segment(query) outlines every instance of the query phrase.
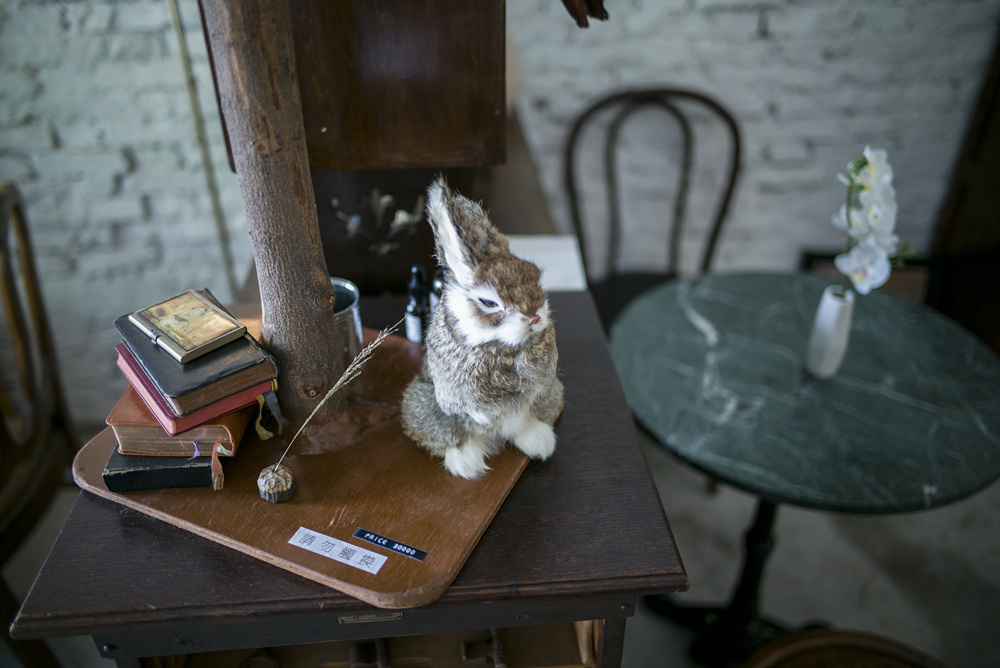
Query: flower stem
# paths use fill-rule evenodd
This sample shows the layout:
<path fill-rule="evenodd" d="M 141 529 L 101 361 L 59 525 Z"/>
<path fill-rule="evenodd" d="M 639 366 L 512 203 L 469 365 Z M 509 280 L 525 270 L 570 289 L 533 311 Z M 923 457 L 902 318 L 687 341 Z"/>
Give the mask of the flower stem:
<path fill-rule="evenodd" d="M 851 233 L 851 223 L 850 212 L 852 208 L 854 187 L 854 178 L 849 173 L 847 178 L 848 178 L 849 183 L 846 189 L 845 224 L 846 223 L 847 238 L 845 240 L 844 252 L 846 253 L 850 250 L 851 240 L 850 231 Z"/>
<path fill-rule="evenodd" d="M 845 223 L 847 232 L 844 244 L 843 254 L 850 253 L 851 243 L 851 223 L 850 212 L 852 208 L 852 198 L 854 187 L 854 178 L 849 169 L 847 177 L 849 182 L 846 189 Z M 853 286 L 851 279 L 846 274 L 842 274 L 844 290 L 850 290 Z"/>

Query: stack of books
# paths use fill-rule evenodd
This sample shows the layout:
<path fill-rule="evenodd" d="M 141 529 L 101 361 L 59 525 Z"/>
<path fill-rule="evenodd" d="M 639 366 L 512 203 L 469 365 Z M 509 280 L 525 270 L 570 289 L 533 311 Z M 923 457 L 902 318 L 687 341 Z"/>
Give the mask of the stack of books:
<path fill-rule="evenodd" d="M 102 476 L 110 492 L 120 492 L 177 487 L 210 486 L 219 489 L 222 479 L 221 458 L 233 457 L 248 426 L 258 409 L 259 397 L 276 388 L 277 368 L 271 355 L 267 353 L 239 321 L 232 317 L 206 289 L 186 292 L 149 307 L 120 317 L 114 322 L 122 341 L 115 346 L 118 366 L 128 380 L 129 386 L 106 418 L 118 441 Z"/>

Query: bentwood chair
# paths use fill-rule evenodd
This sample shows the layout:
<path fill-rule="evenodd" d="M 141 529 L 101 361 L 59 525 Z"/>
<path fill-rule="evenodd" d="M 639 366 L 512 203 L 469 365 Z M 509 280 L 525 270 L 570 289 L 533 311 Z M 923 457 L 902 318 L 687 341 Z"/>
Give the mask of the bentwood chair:
<path fill-rule="evenodd" d="M 3 304 L 0 335 L 0 499 L 0 564 L 5 563 L 30 533 L 53 499 L 77 447 L 60 381 L 51 330 L 41 292 L 23 201 L 19 191 L 13 184 L 5 183 L 0 186 L 0 298 Z M 54 657 L 43 641 L 13 641 L 6 632 L 20 607 L 6 583 L 0 580 L 0 602 L 2 609 L 3 638 L 15 655 L 26 665 L 57 665 Z"/>
<path fill-rule="evenodd" d="M 671 88 L 654 88 L 614 93 L 587 106 L 574 120 L 563 151 L 564 183 L 574 230 L 580 242 L 588 283 L 606 331 L 625 305 L 643 291 L 672 278 L 693 263 L 682 260 L 682 249 L 702 247 L 696 270 L 704 273 L 710 269 L 739 176 L 741 165 L 741 134 L 733 115 L 716 99 L 695 91 Z M 653 247 L 666 249 L 666 255 L 653 258 L 653 268 L 636 266 L 634 256 Z M 667 156 L 638 163 L 633 157 L 638 154 L 654 155 L 659 151 Z M 703 201 L 701 181 L 707 181 L 712 201 Z M 663 129 L 661 117 L 675 127 Z M 697 215 L 691 215 L 694 202 Z"/>

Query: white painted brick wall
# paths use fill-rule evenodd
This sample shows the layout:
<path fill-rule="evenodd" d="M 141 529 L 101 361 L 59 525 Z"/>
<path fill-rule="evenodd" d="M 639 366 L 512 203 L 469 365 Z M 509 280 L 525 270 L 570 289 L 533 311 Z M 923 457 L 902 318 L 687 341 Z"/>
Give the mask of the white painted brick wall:
<path fill-rule="evenodd" d="M 25 196 L 46 298 L 74 418 L 80 425 L 100 425 L 126 383 L 115 365 L 113 320 L 123 313 L 184 288 L 208 286 L 221 299 L 231 298 L 219 237 L 216 231 L 175 31 L 171 21 L 170 0 L 138 0 L 126 3 L 86 1 L 72 3 L 12 2 L 0 2 L 0 179 L 17 181 Z M 181 0 L 180 6 L 212 154 L 213 167 L 221 189 L 237 279 L 243 280 L 252 257 L 236 179 L 229 171 L 195 0 Z"/>
<path fill-rule="evenodd" d="M 584 107 L 605 94 L 622 89 L 661 86 L 685 87 L 711 94 L 732 110 L 741 124 L 745 144 L 742 179 L 715 267 L 794 269 L 803 248 L 837 249 L 843 241 L 828 221 L 844 197 L 835 175 L 868 144 L 887 149 L 896 174 L 900 234 L 926 253 L 938 208 L 993 46 L 1000 8 L 993 0 L 838 1 L 814 0 L 638 0 L 606 3 L 612 18 L 581 31 L 565 19 L 557 2 L 513 0 L 507 4 L 509 35 L 518 47 L 525 77 L 518 108 L 557 226 L 570 230 L 561 174 L 561 150 L 570 122 Z M 655 264 L 666 251 L 648 240 L 656 238 L 655 215 L 670 204 L 645 191 L 627 198 L 647 225 L 638 230 L 640 242 L 624 249 L 627 265 Z M 657 159 L 650 148 L 635 158 L 637 171 L 656 171 Z M 647 129 L 647 144 L 657 146 L 652 129 Z M 705 210 L 703 203 L 693 205 L 694 218 Z"/>
<path fill-rule="evenodd" d="M 867 143 L 887 148 L 897 175 L 901 234 L 926 249 L 937 208 L 991 49 L 1000 8 L 995 0 L 710 0 L 608 0 L 611 21 L 577 29 L 558 0 L 508 0 L 508 32 L 519 49 L 525 75 L 518 110 L 557 224 L 568 230 L 558 159 L 569 121 L 588 102 L 619 88 L 667 83 L 700 89 L 721 98 L 740 118 L 746 143 L 745 169 L 719 262 L 720 267 L 793 267 L 803 246 L 837 247 L 841 241 L 827 221 L 842 197 L 834 175 Z M 208 286 L 225 300 L 230 296 L 170 11 L 170 0 L 48 2 L 0 0 L 0 179 L 15 179 L 26 196 L 40 269 L 74 416 L 80 424 L 99 425 L 126 383 L 114 365 L 114 317 L 185 287 Z M 181 0 L 180 6 L 232 246 L 238 280 L 245 275 L 251 256 L 238 187 L 228 168 L 195 0 Z M 647 221 L 667 204 L 648 191 L 634 201 Z M 638 156 L 632 169 L 653 175 L 656 158 Z M 711 184 L 712 174 L 699 174 L 699 183 Z"/>

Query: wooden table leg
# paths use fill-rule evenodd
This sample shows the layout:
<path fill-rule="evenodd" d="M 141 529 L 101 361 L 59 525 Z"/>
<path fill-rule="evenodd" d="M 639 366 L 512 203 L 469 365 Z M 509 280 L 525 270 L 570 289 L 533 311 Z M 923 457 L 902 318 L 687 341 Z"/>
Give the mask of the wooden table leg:
<path fill-rule="evenodd" d="M 622 617 L 599 620 L 599 638 L 597 650 L 597 667 L 602 668 L 619 668 L 621 664 L 623 649 L 626 624 L 626 618 Z"/>

